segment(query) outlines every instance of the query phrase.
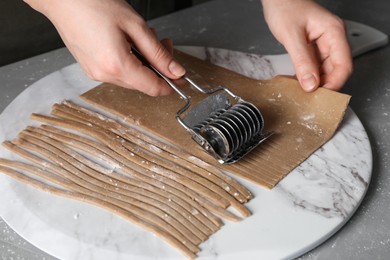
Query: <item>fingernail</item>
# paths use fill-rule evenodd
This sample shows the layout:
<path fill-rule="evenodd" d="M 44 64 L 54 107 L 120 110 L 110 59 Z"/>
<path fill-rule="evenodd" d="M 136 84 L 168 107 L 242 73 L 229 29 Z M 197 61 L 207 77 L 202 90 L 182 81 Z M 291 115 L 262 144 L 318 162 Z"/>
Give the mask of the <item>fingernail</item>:
<path fill-rule="evenodd" d="M 169 71 L 176 76 L 179 77 L 183 76 L 185 73 L 185 69 L 179 64 L 175 61 L 171 61 L 171 62 L 168 67 Z"/>
<path fill-rule="evenodd" d="M 311 74 L 305 74 L 301 79 L 301 83 L 304 90 L 309 91 L 313 90 L 316 86 L 317 85 L 316 78 Z"/>

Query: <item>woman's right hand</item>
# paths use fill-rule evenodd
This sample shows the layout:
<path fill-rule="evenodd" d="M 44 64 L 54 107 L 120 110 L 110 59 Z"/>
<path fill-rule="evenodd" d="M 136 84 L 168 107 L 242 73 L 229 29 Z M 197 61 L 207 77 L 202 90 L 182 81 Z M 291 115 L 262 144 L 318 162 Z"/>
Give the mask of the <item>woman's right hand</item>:
<path fill-rule="evenodd" d="M 54 24 L 65 44 L 88 76 L 94 80 L 111 83 L 124 87 L 138 90 L 152 96 L 168 95 L 172 92 L 171 88 L 151 70 L 143 65 L 130 51 L 133 44 L 153 66 L 169 78 L 174 79 L 179 78 L 185 74 L 185 70 L 173 57 L 169 50 L 172 46 L 170 41 L 159 41 L 142 17 L 124 0 L 63 0 L 59 1 L 41 0 L 24 0 L 32 7 L 46 16 Z"/>

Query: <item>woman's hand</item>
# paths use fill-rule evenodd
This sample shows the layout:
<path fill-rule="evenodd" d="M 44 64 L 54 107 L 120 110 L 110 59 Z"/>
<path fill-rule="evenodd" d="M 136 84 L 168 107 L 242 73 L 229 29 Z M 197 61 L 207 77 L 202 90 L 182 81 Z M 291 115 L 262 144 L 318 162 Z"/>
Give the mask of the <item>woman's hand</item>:
<path fill-rule="evenodd" d="M 152 96 L 166 95 L 171 93 L 171 88 L 153 72 L 142 64 L 131 52 L 131 44 L 135 46 L 152 65 L 169 78 L 176 79 L 185 74 L 184 68 L 174 60 L 171 53 L 168 49 L 172 49 L 170 41 L 159 42 L 154 33 L 148 26 L 141 16 L 124 0 L 63 0 L 59 1 L 43 0 L 24 0 L 35 9 L 49 18 L 56 28 L 67 47 L 89 77 L 94 80 L 111 83 L 128 88 L 136 89 Z"/>
<path fill-rule="evenodd" d="M 321 85 L 326 88 L 339 91 L 352 72 L 352 62 L 351 53 L 347 39 L 343 22 L 342 20 L 312 0 L 262 0 L 265 18 L 271 31 L 279 42 L 285 47 L 291 58 L 299 81 L 303 89 L 308 92 L 313 91 Z"/>

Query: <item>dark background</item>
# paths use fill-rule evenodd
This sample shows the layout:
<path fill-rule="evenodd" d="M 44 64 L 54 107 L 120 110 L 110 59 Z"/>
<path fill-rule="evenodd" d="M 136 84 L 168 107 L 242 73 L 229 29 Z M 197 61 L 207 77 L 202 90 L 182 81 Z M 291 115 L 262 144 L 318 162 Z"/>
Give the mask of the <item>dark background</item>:
<path fill-rule="evenodd" d="M 48 19 L 38 12 L 33 9 L 22 0 L 0 0 L 0 66 L 15 62 L 27 58 L 59 48 L 65 46 L 55 29 Z M 208 1 L 209 0 L 127 0 L 146 20 L 152 19 L 193 5 Z"/>

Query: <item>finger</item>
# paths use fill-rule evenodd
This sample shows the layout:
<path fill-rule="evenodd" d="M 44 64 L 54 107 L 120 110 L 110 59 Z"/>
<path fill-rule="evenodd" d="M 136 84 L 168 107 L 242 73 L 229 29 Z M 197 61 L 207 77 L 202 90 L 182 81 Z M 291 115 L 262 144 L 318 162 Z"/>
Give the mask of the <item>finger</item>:
<path fill-rule="evenodd" d="M 343 41 L 339 41 L 336 43 L 331 42 L 332 45 L 329 48 L 329 55 L 322 63 L 322 69 L 323 71 L 322 80 L 324 87 L 329 89 L 336 90 L 341 89 L 348 78 L 351 74 L 353 69 L 352 57 L 349 45 L 346 39 Z M 339 35 L 339 39 L 343 39 L 343 35 Z M 332 38 L 337 37 L 337 36 L 332 36 Z M 340 34 L 344 34 L 341 31 Z"/>
<path fill-rule="evenodd" d="M 162 45 L 163 45 L 170 54 L 173 55 L 173 41 L 170 39 L 165 39 L 161 40 Z"/>
<path fill-rule="evenodd" d="M 153 33 L 146 24 L 145 22 L 139 22 L 137 23 L 133 23 L 126 26 L 126 31 L 131 37 L 132 41 L 147 60 L 157 69 L 167 77 L 175 79 L 180 77 L 185 74 L 185 69 L 175 60 L 171 54 L 158 40 Z"/>
<path fill-rule="evenodd" d="M 140 60 L 133 54 L 131 52 L 131 45 L 126 37 L 121 33 L 115 41 L 115 51 L 108 49 L 106 55 L 100 56 L 97 55 L 98 58 L 92 62 L 93 66 L 88 66 L 88 64 L 81 64 L 85 72 L 90 78 L 98 81 L 110 83 L 130 89 L 136 89 L 149 95 L 154 96 L 160 96 L 172 93 L 171 89 L 162 78 L 158 77 L 157 74 L 150 69 L 144 66 Z"/>
<path fill-rule="evenodd" d="M 127 61 L 123 63 L 123 71 L 125 75 L 119 79 L 120 83 L 119 85 L 128 88 L 132 89 L 136 89 L 148 95 L 153 96 L 162 96 L 167 95 L 172 93 L 172 90 L 165 81 L 149 68 L 143 65 L 141 61 L 134 55 L 130 53 L 123 59 Z"/>
<path fill-rule="evenodd" d="M 166 38 L 164 40 L 163 38 L 160 42 L 166 49 L 172 56 L 173 54 L 173 43 L 172 39 Z M 156 28 L 150 27 L 150 29 L 155 37 L 158 38 L 157 35 L 157 33 L 155 29 Z"/>
<path fill-rule="evenodd" d="M 158 38 L 156 29 L 153 27 L 151 27 L 149 28 L 155 37 Z"/>
<path fill-rule="evenodd" d="M 324 73 L 322 77 L 323 87 L 326 88 L 334 90 L 340 90 L 343 86 L 349 77 L 352 71 L 352 65 L 347 67 L 345 64 L 332 64 L 332 68 L 331 72 Z"/>
<path fill-rule="evenodd" d="M 315 90 L 319 85 L 320 80 L 319 77 L 319 68 L 313 46 L 306 41 L 306 35 L 302 32 L 291 33 L 287 39 L 285 43 L 283 43 L 287 50 L 289 54 L 294 65 L 296 75 L 301 85 L 304 90 L 309 92 Z"/>

